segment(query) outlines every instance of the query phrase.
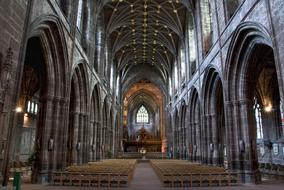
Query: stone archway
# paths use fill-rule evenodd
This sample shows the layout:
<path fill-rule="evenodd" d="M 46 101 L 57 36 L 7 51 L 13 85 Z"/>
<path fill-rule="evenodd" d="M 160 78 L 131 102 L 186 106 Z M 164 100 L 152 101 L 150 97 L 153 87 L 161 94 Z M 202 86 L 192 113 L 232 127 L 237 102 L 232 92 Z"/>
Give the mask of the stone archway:
<path fill-rule="evenodd" d="M 271 140 L 277 140 L 281 134 L 280 135 L 281 125 L 281 118 L 280 114 L 281 106 L 281 102 L 279 90 L 277 69 L 279 65 L 275 64 L 273 47 L 270 36 L 262 26 L 252 23 L 245 23 L 238 27 L 231 44 L 229 52 L 235 52 L 228 55 L 227 77 L 228 84 L 227 111 L 226 110 L 228 120 L 227 123 L 230 134 L 229 138 L 233 139 L 230 143 L 230 149 L 236 151 L 232 151 L 229 156 L 231 160 L 230 168 L 243 172 L 242 179 L 245 182 L 251 182 L 258 183 L 261 181 L 261 177 L 258 166 L 259 162 L 259 153 L 265 154 L 267 152 L 273 156 L 269 150 Z M 258 135 L 260 128 L 262 135 Z M 236 150 L 232 147 L 238 147 Z M 264 128 L 266 132 L 264 136 Z"/>
<path fill-rule="evenodd" d="M 203 84 L 204 84 L 203 89 L 204 124 L 204 128 L 206 136 L 205 140 L 207 144 L 207 151 L 206 149 L 207 157 L 207 163 L 222 166 L 227 165 L 226 154 L 226 140 L 227 142 L 226 135 L 225 123 L 224 108 L 224 104 L 223 87 L 221 79 L 217 70 L 209 67 L 206 72 Z M 226 163 L 223 162 L 226 161 Z"/>
<path fill-rule="evenodd" d="M 66 96 L 67 92 L 66 83 L 66 71 L 68 67 L 65 51 L 65 44 L 60 32 L 61 27 L 57 19 L 51 16 L 39 17 L 32 25 L 29 35 L 30 37 L 27 42 L 25 56 L 23 73 L 21 81 L 21 90 L 18 102 L 18 106 L 22 108 L 22 112 L 17 114 L 16 118 L 17 122 L 12 138 L 13 151 L 14 159 L 17 161 L 27 162 L 32 165 L 32 182 L 43 181 L 48 181 L 50 178 L 50 173 L 53 168 L 58 169 L 64 166 L 63 158 L 64 154 L 62 151 L 65 140 L 59 137 L 65 132 L 63 127 L 67 121 L 65 116 L 67 103 Z"/>
<path fill-rule="evenodd" d="M 107 139 L 109 134 L 108 135 L 109 129 L 109 123 L 108 118 L 109 114 L 109 110 L 107 102 L 107 98 L 105 98 L 103 102 L 102 113 L 102 127 L 101 144 L 101 158 L 106 158 L 107 153 L 109 147 L 108 140 L 110 139 Z"/>
<path fill-rule="evenodd" d="M 132 139 L 125 143 L 125 145 L 133 147 L 133 151 L 143 147 L 146 143 L 139 142 L 135 143 L 134 137 L 136 133 L 139 133 L 139 131 L 142 127 L 144 123 L 145 129 L 148 133 L 147 137 L 152 138 L 152 142 L 148 145 L 149 151 L 160 152 L 165 152 L 167 148 L 167 142 L 165 134 L 165 126 L 164 99 L 164 95 L 159 87 L 155 84 L 149 81 L 142 80 L 137 83 L 132 85 L 128 90 L 124 92 L 123 96 L 124 104 L 124 122 L 124 131 L 128 134 L 126 139 L 132 136 Z M 145 123 L 141 121 L 140 123 L 136 121 L 136 114 L 138 110 L 143 104 L 147 110 L 150 117 L 150 122 Z M 148 139 L 149 143 L 151 141 Z M 135 136 L 139 136 L 138 134 Z M 137 144 L 137 146 L 133 145 Z"/>
<path fill-rule="evenodd" d="M 28 160 L 28 163 L 32 165 L 33 171 L 32 177 L 32 181 L 35 182 L 40 169 L 40 154 L 42 150 L 42 141 L 44 137 L 43 129 L 42 124 L 44 122 L 45 118 L 43 110 L 46 110 L 47 105 L 52 103 L 50 99 L 45 98 L 46 94 L 48 91 L 48 81 L 46 67 L 46 61 L 44 57 L 44 51 L 42 47 L 42 44 L 39 38 L 33 37 L 28 40 L 24 67 L 21 87 L 21 91 L 18 105 L 23 108 L 23 112 L 19 115 L 17 124 L 21 127 L 16 127 L 17 133 L 21 134 L 20 137 L 17 137 L 15 152 L 16 156 L 16 160 L 18 159 L 24 162 Z M 50 139 L 54 139 L 54 136 L 50 136 L 46 141 L 50 138 Z M 49 147 L 50 149 L 54 147 Z"/>
<path fill-rule="evenodd" d="M 68 137 L 67 154 L 67 165 L 86 163 L 88 160 L 89 146 L 89 139 L 88 135 L 89 129 L 87 124 L 89 117 L 87 113 L 88 90 L 87 77 L 83 64 L 79 64 L 74 70 L 71 81 L 70 101 L 69 110 L 69 117 L 68 134 L 67 139 Z"/>
<path fill-rule="evenodd" d="M 189 113 L 189 126 L 188 124 L 189 132 L 189 158 L 191 161 L 198 162 L 202 162 L 203 156 L 203 145 L 201 140 L 201 136 L 202 130 L 201 132 L 200 108 L 200 102 L 198 93 L 196 89 L 194 88 L 191 92 L 189 101 L 189 105 L 188 108 L 190 109 L 188 113 Z"/>
<path fill-rule="evenodd" d="M 99 119 L 100 113 L 99 115 L 100 109 L 100 96 L 99 89 L 98 85 L 96 85 L 93 90 L 91 98 L 90 113 L 90 146 L 91 148 L 89 156 L 89 161 L 92 161 L 99 160 L 99 136 L 101 127 L 100 124 L 100 117 Z"/>
<path fill-rule="evenodd" d="M 186 130 L 187 132 L 186 125 L 187 125 L 186 118 L 187 107 L 185 102 L 184 100 L 181 104 L 180 112 L 179 117 L 179 125 L 178 129 L 179 133 L 178 139 L 180 139 L 179 146 L 180 154 L 180 158 L 183 159 L 187 159 L 187 149 L 186 136 L 187 138 Z"/>
<path fill-rule="evenodd" d="M 64 127 L 67 121 L 66 115 L 67 97 L 66 72 L 68 69 L 68 61 L 66 58 L 66 45 L 62 33 L 62 29 L 57 17 L 46 15 L 35 20 L 31 25 L 28 35 L 29 36 L 26 47 L 23 71 L 22 70 L 21 86 L 17 105 L 21 108 L 22 112 L 16 114 L 16 126 L 13 131 L 10 144 L 11 144 L 12 159 L 17 162 L 20 161 L 24 162 L 28 161 L 32 168 L 32 174 L 31 178 L 32 182 L 45 182 L 50 180 L 51 169 L 59 169 L 64 167 L 64 153 L 62 150 L 66 141 L 60 137 L 64 134 Z M 8 166 L 9 160 L 6 164 L 4 174 L 6 176 Z M 29 149 L 20 147 L 28 145 L 33 146 Z"/>
<path fill-rule="evenodd" d="M 179 140 L 179 114 L 177 109 L 176 108 L 174 115 L 174 128 L 173 132 L 174 140 L 174 158 L 179 159 L 180 157 L 179 142 L 180 138 Z"/>

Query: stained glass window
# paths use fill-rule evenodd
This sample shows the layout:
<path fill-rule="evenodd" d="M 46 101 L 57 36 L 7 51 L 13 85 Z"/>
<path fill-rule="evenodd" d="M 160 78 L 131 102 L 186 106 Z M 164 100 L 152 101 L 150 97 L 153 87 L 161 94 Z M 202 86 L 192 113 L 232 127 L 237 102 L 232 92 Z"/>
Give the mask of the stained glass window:
<path fill-rule="evenodd" d="M 113 89 L 113 65 L 111 65 L 110 78 L 110 88 Z M 107 64 L 108 64 L 108 63 L 107 62 Z"/>
<path fill-rule="evenodd" d="M 263 139 L 263 132 L 262 119 L 262 115 L 260 105 L 258 102 L 257 98 L 254 98 L 254 109 L 256 122 L 257 134 L 257 139 Z"/>
<path fill-rule="evenodd" d="M 95 68 L 98 73 L 99 71 L 99 67 L 101 63 L 102 46 L 103 36 L 102 28 L 99 25 L 97 28 L 96 35 L 96 53 L 95 51 L 96 55 L 96 63 Z"/>
<path fill-rule="evenodd" d="M 81 0 L 79 0 L 78 7 L 77 17 L 77 21 L 76 24 L 79 30 L 83 29 L 82 28 L 82 19 L 83 5 L 83 1 Z"/>
<path fill-rule="evenodd" d="M 181 67 L 181 71 L 182 77 L 185 77 L 186 68 L 185 57 L 185 52 L 183 51 L 185 51 L 183 47 L 180 47 L 180 57 Z"/>
<path fill-rule="evenodd" d="M 189 55 L 189 59 L 191 67 L 191 69 L 192 75 L 196 70 L 197 66 L 196 51 L 196 40 L 195 29 L 194 18 L 192 14 L 192 13 L 189 14 L 188 25 L 188 41 Z"/>
<path fill-rule="evenodd" d="M 39 109 L 38 103 L 32 100 L 28 100 L 27 105 L 26 111 L 27 113 L 36 114 L 38 113 Z"/>
<path fill-rule="evenodd" d="M 200 1 L 201 13 L 202 25 L 203 43 L 203 50 L 206 55 L 211 47 L 212 43 L 212 24 L 211 17 L 212 19 L 210 4 L 209 0 L 202 0 Z"/>
<path fill-rule="evenodd" d="M 148 123 L 149 121 L 149 115 L 147 109 L 142 105 L 139 109 L 136 116 L 136 122 L 139 123 Z"/>
<path fill-rule="evenodd" d="M 283 107 L 283 103 L 284 102 L 280 101 L 280 106 L 279 104 L 280 108 L 280 115 L 281 119 L 280 117 L 281 121 L 281 125 L 279 126 L 281 126 L 280 131 L 281 131 L 280 135 L 281 136 L 279 137 L 284 136 L 284 114 Z"/>
<path fill-rule="evenodd" d="M 172 96 L 172 80 L 169 76 L 169 95 Z"/>
<path fill-rule="evenodd" d="M 120 95 L 119 94 L 119 88 L 120 76 L 117 76 L 116 85 L 116 96 Z"/>
<path fill-rule="evenodd" d="M 177 63 L 175 60 L 174 69 L 174 84 L 176 90 L 178 87 L 178 72 L 177 67 Z"/>

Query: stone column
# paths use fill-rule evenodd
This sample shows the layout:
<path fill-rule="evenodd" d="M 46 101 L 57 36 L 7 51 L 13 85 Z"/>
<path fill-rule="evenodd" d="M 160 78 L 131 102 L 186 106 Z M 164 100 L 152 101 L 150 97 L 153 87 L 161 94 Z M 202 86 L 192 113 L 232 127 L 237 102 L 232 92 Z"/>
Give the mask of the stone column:
<path fill-rule="evenodd" d="M 213 117 L 215 116 L 212 114 L 207 114 L 206 117 L 206 144 L 207 156 L 206 160 L 207 164 L 213 165 L 213 159 L 214 149 L 217 147 L 215 146 L 214 148 L 214 129 L 213 129 L 215 125 L 214 124 Z"/>
<path fill-rule="evenodd" d="M 214 112 L 212 115 L 211 113 L 211 137 L 212 141 L 211 141 L 213 150 L 209 150 L 211 151 L 212 160 L 212 164 L 215 166 L 218 166 L 220 157 L 219 159 L 220 154 L 219 154 L 221 146 L 220 148 L 219 144 L 220 144 L 218 140 L 218 134 L 219 136 L 218 130 L 221 130 L 219 129 L 218 128 L 218 121 L 217 116 Z M 221 136 L 220 138 L 222 138 Z"/>
<path fill-rule="evenodd" d="M 201 137 L 200 135 L 201 139 L 200 138 L 201 142 L 201 148 L 200 146 L 201 150 L 202 162 L 204 164 L 208 164 L 208 156 L 209 158 L 208 154 L 209 150 L 208 139 L 209 141 L 208 136 L 208 130 L 207 132 L 209 125 L 209 119 L 208 115 L 203 115 L 202 118 L 201 133 Z"/>
<path fill-rule="evenodd" d="M 89 149 L 88 154 L 89 152 L 88 161 L 93 161 L 93 148 L 94 140 L 94 136 L 95 130 L 94 132 L 95 127 L 94 120 L 90 120 L 89 124 L 88 128 L 89 126 L 89 134 L 87 136 L 89 139 Z"/>
<path fill-rule="evenodd" d="M 193 123 L 192 122 L 188 122 L 187 133 L 187 139 L 186 137 L 188 144 L 188 159 L 189 161 L 193 161 L 193 137 L 192 139 L 193 133 L 192 127 Z"/>
<path fill-rule="evenodd" d="M 78 162 L 79 164 L 83 164 L 84 160 L 85 145 L 86 143 L 85 144 L 84 131 L 84 125 L 85 115 L 84 113 L 80 113 L 79 116 L 79 128 L 78 133 L 80 144 L 81 144 L 80 149 L 78 152 Z"/>
<path fill-rule="evenodd" d="M 258 158 L 257 154 L 256 135 L 255 118 L 252 116 L 254 116 L 253 105 L 251 101 L 240 101 L 240 108 L 241 122 L 242 122 L 240 127 L 241 133 L 240 140 L 243 140 L 245 144 L 245 149 L 242 153 L 241 165 L 245 167 L 241 168 L 245 173 L 245 175 L 243 179 L 245 182 L 249 182 L 258 183 L 261 181 L 261 175 L 259 170 L 258 169 Z"/>
<path fill-rule="evenodd" d="M 82 154 L 83 158 L 82 161 L 83 163 L 87 163 L 88 161 L 88 157 L 90 149 L 90 145 L 89 147 L 90 141 L 90 133 L 89 129 L 90 131 L 89 122 L 89 118 L 88 114 L 83 114 L 83 156 Z"/>
<path fill-rule="evenodd" d="M 197 162 L 202 163 L 202 150 L 201 137 L 202 139 L 201 132 L 201 127 L 199 122 L 194 122 L 194 126 L 192 127 L 196 130 L 195 139 L 196 147 L 195 158 Z"/>
<path fill-rule="evenodd" d="M 241 125 L 240 118 L 240 106 L 239 102 L 233 101 L 235 102 L 226 102 L 225 105 L 225 112 L 227 120 L 226 119 L 226 124 L 227 142 L 228 142 L 227 146 L 228 164 L 228 168 L 233 171 L 239 171 L 240 165 L 240 161 L 241 154 L 239 148 L 239 143 L 240 131 L 238 127 Z"/>
<path fill-rule="evenodd" d="M 96 120 L 94 123 L 94 130 L 93 139 L 94 137 L 93 146 L 93 159 L 94 161 L 97 160 L 97 153 L 98 149 L 97 148 L 97 144 L 99 144 L 98 139 L 99 141 L 98 136 L 98 123 Z"/>
<path fill-rule="evenodd" d="M 249 101 L 237 101 L 233 102 L 226 102 L 225 106 L 227 122 L 226 120 L 227 149 L 228 155 L 228 168 L 233 171 L 242 172 L 242 182 L 250 182 L 256 183 L 260 182 L 260 174 L 258 168 L 257 155 L 255 139 L 256 130 L 254 126 L 255 124 L 253 116 L 253 104 Z"/>
<path fill-rule="evenodd" d="M 46 97 L 41 100 L 42 106 L 40 110 L 39 117 L 39 123 L 37 131 L 35 146 L 36 146 L 36 151 L 39 151 L 39 163 L 36 163 L 35 166 L 33 173 L 33 178 L 38 182 L 47 182 L 48 180 L 48 172 L 51 168 L 52 167 L 52 163 L 50 159 L 50 153 L 48 150 L 48 141 L 50 137 L 52 129 L 53 113 L 53 97 L 47 96 L 49 97 Z"/>
<path fill-rule="evenodd" d="M 57 166 L 57 163 L 60 163 L 61 156 L 59 156 L 60 152 L 60 144 L 58 143 L 62 137 L 60 137 L 60 115 L 60 111 L 61 107 L 60 102 L 60 98 L 55 97 L 53 100 L 53 109 L 52 126 L 51 133 L 48 139 L 47 140 L 48 142 L 52 140 L 53 142 L 53 147 L 48 147 L 52 149 L 49 150 L 50 160 L 52 168 L 49 169 L 56 170 Z"/>
<path fill-rule="evenodd" d="M 73 139 L 72 155 L 72 159 L 74 163 L 72 164 L 78 164 L 79 162 L 79 151 L 77 150 L 79 141 L 80 140 L 79 137 L 79 113 L 75 113 L 72 115 L 73 119 L 73 137 L 72 141 Z"/>
<path fill-rule="evenodd" d="M 99 148 L 98 146 L 99 152 L 99 158 L 100 160 L 103 159 L 102 144 L 103 146 L 103 125 L 101 121 L 99 124 L 99 129 L 98 127 L 99 131 L 99 134 L 98 132 L 99 138 Z"/>
<path fill-rule="evenodd" d="M 58 164 L 57 163 L 58 167 L 57 169 L 65 168 L 67 165 L 66 161 L 68 149 L 67 141 L 68 143 L 68 129 L 69 121 L 68 123 L 69 117 L 69 101 L 65 100 L 67 99 L 62 98 L 60 102 L 61 107 L 61 111 L 59 121 L 60 119 L 59 127 L 58 131 L 59 131 L 58 141 L 57 142 L 60 146 L 59 151 L 60 149 L 60 153 L 58 156 L 61 158 Z"/>

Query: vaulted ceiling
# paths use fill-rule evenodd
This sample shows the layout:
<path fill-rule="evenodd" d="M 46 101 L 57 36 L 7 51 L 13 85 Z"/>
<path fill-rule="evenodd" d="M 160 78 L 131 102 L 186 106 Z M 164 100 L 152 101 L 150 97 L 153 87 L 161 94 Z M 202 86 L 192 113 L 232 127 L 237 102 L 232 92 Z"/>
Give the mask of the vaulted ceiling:
<path fill-rule="evenodd" d="M 157 76 L 161 77 L 165 83 L 171 72 L 173 62 L 177 53 L 178 44 L 184 39 L 184 33 L 186 18 L 186 13 L 191 4 L 191 0 L 100 0 L 99 7 L 104 17 L 106 36 L 111 49 L 113 58 L 117 64 L 117 68 L 120 73 L 122 73 L 122 78 L 130 74 L 134 75 L 141 70 L 140 67 L 149 68 L 157 73 Z"/>

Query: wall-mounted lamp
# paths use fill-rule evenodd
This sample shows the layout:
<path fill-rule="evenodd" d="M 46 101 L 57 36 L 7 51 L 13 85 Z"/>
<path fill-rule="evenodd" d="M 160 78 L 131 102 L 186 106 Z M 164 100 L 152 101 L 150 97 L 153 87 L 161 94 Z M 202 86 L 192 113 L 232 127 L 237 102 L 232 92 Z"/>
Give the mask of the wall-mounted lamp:
<path fill-rule="evenodd" d="M 15 110 L 17 113 L 21 113 L 23 111 L 22 107 L 18 106 L 18 108 L 17 106 Z"/>
<path fill-rule="evenodd" d="M 264 109 L 265 112 L 271 112 L 272 110 L 272 106 L 273 105 L 269 104 L 265 106 Z"/>

